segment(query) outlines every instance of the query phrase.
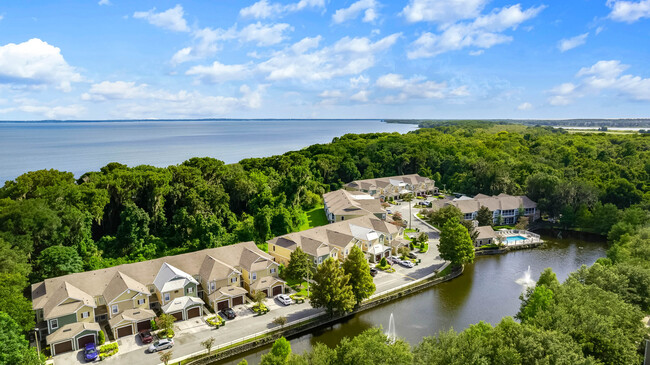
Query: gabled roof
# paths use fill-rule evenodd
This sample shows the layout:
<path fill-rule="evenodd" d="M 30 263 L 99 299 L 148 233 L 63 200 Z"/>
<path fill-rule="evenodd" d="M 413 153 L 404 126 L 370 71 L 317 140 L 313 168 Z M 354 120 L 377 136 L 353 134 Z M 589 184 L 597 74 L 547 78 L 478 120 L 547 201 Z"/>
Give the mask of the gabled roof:
<path fill-rule="evenodd" d="M 49 299 L 43 308 L 44 319 L 48 319 L 55 318 L 73 313 L 84 305 L 96 308 L 95 302 L 92 296 L 69 283 L 64 281 L 58 287 L 54 292 L 50 300 Z M 73 302 L 65 304 L 61 304 L 68 299 L 73 299 Z"/>
<path fill-rule="evenodd" d="M 156 313 L 151 310 L 147 309 L 141 309 L 137 308 L 135 309 L 128 309 L 124 311 L 117 316 L 114 317 L 109 320 L 109 325 L 113 328 L 123 322 L 130 323 L 142 321 L 152 319 L 156 317 Z"/>
<path fill-rule="evenodd" d="M 259 252 L 248 249 L 244 249 L 241 254 L 241 257 L 239 265 L 247 271 L 250 272 L 255 271 L 262 270 L 266 269 L 269 265 L 274 264 L 274 261 L 270 260 L 265 253 L 264 256 L 261 251 Z"/>
<path fill-rule="evenodd" d="M 244 295 L 248 293 L 247 289 L 237 286 L 225 286 L 227 287 L 222 287 L 208 295 L 210 301 L 216 300 L 222 298 L 229 298 Z"/>
<path fill-rule="evenodd" d="M 72 339 L 83 331 L 88 330 L 99 332 L 101 329 L 98 323 L 94 322 L 76 322 L 74 323 L 68 324 L 58 329 L 54 332 L 46 337 L 46 341 L 48 344 L 52 344 L 60 342 L 67 340 Z"/>
<path fill-rule="evenodd" d="M 161 267 L 153 283 L 156 288 L 161 292 L 167 292 L 173 290 L 177 290 L 184 287 L 190 282 L 195 284 L 199 283 L 189 274 L 165 262 Z"/>
<path fill-rule="evenodd" d="M 370 213 L 375 214 L 383 214 L 385 211 L 379 200 L 374 198 L 368 194 L 356 191 L 337 190 L 323 195 L 324 204 L 330 213 L 337 215 L 345 215 L 358 214 L 362 215 Z"/>
<path fill-rule="evenodd" d="M 435 181 L 417 174 L 410 174 L 406 175 L 403 175 L 387 177 L 367 179 L 363 180 L 356 180 L 346 184 L 347 187 L 367 190 L 371 190 L 371 187 L 388 188 L 394 187 L 399 189 L 404 188 L 406 184 L 413 186 L 424 183 L 427 184 L 434 185 Z"/>
<path fill-rule="evenodd" d="M 259 290 L 269 288 L 273 286 L 275 284 L 279 282 L 281 283 L 285 283 L 284 281 L 278 278 L 270 276 L 266 276 L 261 278 L 251 285 L 251 289 L 254 290 Z"/>
<path fill-rule="evenodd" d="M 480 226 L 475 228 L 475 231 L 479 233 L 476 239 L 481 239 L 496 238 L 496 234 L 492 227 L 490 226 Z"/>
<path fill-rule="evenodd" d="M 204 304 L 203 300 L 197 297 L 185 296 L 175 299 L 161 307 L 162 311 L 165 313 L 171 313 L 176 312 L 197 304 Z"/>
<path fill-rule="evenodd" d="M 214 256 L 206 255 L 200 269 L 199 274 L 203 280 L 209 281 L 225 279 L 233 273 L 242 274 L 232 266 L 225 263 L 220 260 L 213 257 Z"/>
<path fill-rule="evenodd" d="M 118 271 L 115 274 L 104 291 L 103 295 L 107 304 L 111 302 L 127 290 L 128 290 L 149 295 L 149 291 L 144 284 L 138 282 L 132 278 L 125 274 Z"/>

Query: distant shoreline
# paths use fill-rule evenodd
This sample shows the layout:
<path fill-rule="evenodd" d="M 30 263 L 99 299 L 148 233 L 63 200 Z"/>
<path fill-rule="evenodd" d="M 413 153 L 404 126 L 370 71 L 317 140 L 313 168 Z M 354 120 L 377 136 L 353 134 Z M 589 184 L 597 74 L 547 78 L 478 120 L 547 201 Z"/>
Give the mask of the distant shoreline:
<path fill-rule="evenodd" d="M 383 121 L 387 123 L 408 124 L 415 124 L 419 125 L 424 122 L 434 123 L 438 122 L 442 123 L 459 121 L 500 123 L 511 124 L 520 124 L 530 126 L 549 126 L 559 128 L 577 127 L 584 128 L 591 128 L 596 129 L 601 127 L 616 128 L 631 128 L 646 129 L 650 128 L 650 118 L 629 118 L 611 119 L 604 118 L 600 119 L 560 119 L 556 120 L 548 119 L 465 119 L 384 119 Z"/>
<path fill-rule="evenodd" d="M 22 121 L 14 120 L 0 120 L 0 123 L 93 123 L 116 122 L 173 122 L 186 121 L 190 122 L 213 121 L 226 121 L 230 122 L 235 121 L 316 121 L 342 121 L 346 120 L 353 121 L 378 121 L 385 122 L 385 120 L 380 118 L 331 118 L 323 119 L 301 118 L 218 118 L 208 118 L 194 119 L 180 118 L 178 119 L 113 119 L 91 120 L 26 120 Z"/>

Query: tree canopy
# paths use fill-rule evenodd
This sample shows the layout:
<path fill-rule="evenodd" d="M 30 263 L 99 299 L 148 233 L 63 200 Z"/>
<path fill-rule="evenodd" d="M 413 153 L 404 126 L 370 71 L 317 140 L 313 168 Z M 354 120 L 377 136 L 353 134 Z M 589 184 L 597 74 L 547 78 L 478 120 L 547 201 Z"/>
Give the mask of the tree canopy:
<path fill-rule="evenodd" d="M 327 312 L 330 316 L 336 313 L 343 313 L 351 311 L 356 303 L 355 296 L 352 287 L 349 283 L 350 279 L 350 275 L 345 273 L 340 266 L 338 261 L 330 257 L 319 266 L 313 278 L 314 282 L 311 288 L 311 293 L 310 302 L 313 308 L 325 308 Z"/>
<path fill-rule="evenodd" d="M 439 246 L 440 257 L 450 262 L 454 265 L 460 265 L 473 262 L 474 258 L 474 244 L 466 227 L 462 225 L 457 217 L 453 217 L 446 222 L 442 227 L 440 235 Z"/>

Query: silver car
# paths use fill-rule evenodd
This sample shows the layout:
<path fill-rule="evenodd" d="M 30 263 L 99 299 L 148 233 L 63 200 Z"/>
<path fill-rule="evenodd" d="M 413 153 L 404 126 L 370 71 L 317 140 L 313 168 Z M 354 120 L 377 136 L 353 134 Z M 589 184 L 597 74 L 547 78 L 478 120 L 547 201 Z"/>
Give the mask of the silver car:
<path fill-rule="evenodd" d="M 276 296 L 276 298 L 278 301 L 286 306 L 287 306 L 293 303 L 292 299 L 287 295 L 285 294 L 280 294 Z"/>
<path fill-rule="evenodd" d="M 411 261 L 407 260 L 401 260 L 400 263 L 403 266 L 409 268 L 413 268 L 414 266 L 414 265 Z"/>
<path fill-rule="evenodd" d="M 171 348 L 173 347 L 174 343 L 173 339 L 161 339 L 153 343 L 148 347 L 148 351 L 151 353 Z"/>

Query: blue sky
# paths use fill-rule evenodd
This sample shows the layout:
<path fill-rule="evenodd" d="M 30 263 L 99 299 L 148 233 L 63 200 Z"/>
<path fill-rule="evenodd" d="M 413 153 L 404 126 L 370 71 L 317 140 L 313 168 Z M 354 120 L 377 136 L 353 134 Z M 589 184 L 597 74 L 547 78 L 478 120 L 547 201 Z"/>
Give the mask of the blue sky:
<path fill-rule="evenodd" d="M 577 118 L 650 117 L 650 0 L 493 1 L 483 0 L 360 0 L 356 1 L 300 0 L 129 1 L 121 0 L 65 1 L 23 1 L 0 2 L 0 120 L 82 119 L 191 118 L 221 117 L 244 118 Z"/>

